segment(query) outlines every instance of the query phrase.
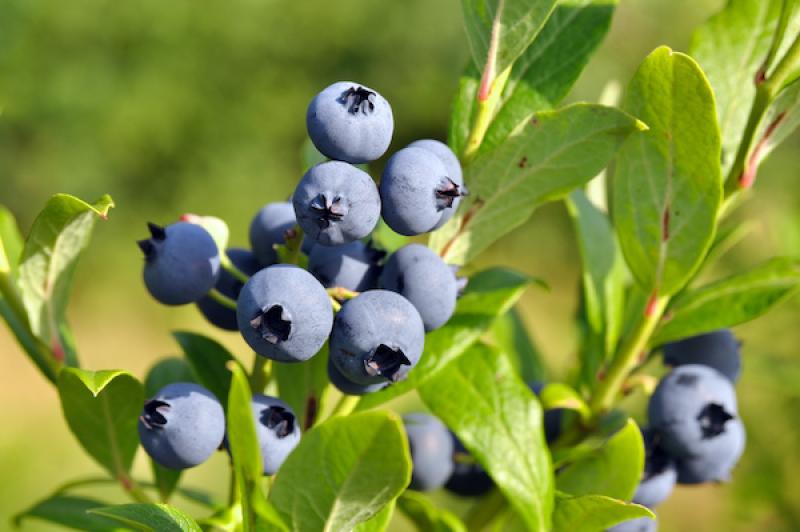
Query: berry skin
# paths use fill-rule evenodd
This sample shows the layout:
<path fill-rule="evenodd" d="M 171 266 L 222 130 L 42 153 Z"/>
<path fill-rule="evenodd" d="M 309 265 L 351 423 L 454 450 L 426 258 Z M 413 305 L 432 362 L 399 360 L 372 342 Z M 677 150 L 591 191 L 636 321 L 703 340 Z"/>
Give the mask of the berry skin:
<path fill-rule="evenodd" d="M 295 213 L 291 202 L 274 202 L 266 205 L 259 210 L 251 221 L 249 232 L 249 239 L 254 254 L 262 266 L 269 266 L 278 262 L 278 256 L 273 246 L 285 243 L 287 231 L 292 230 L 296 224 Z"/>
<path fill-rule="evenodd" d="M 143 275 L 145 284 L 151 295 L 158 301 L 167 305 L 180 305 L 195 302 L 207 294 L 214 286 L 220 271 L 220 257 L 216 244 L 210 234 L 201 226 L 186 222 L 178 222 L 163 228 L 153 223 L 147 224 L 151 233 L 151 238 L 136 242 L 146 257 Z"/>
<path fill-rule="evenodd" d="M 700 453 L 678 461 L 677 480 L 678 484 L 695 484 L 714 481 L 728 481 L 733 468 L 743 453 L 745 446 L 745 431 L 741 420 L 737 418 L 729 421 L 725 425 L 725 431 L 720 435 L 712 440 Z"/>
<path fill-rule="evenodd" d="M 470 454 L 465 448 L 458 438 L 451 432 L 454 447 L 453 456 L 453 471 L 445 486 L 446 489 L 454 494 L 466 497 L 476 497 L 486 494 L 494 485 L 493 481 L 484 469 Z"/>
<path fill-rule="evenodd" d="M 640 482 L 633 497 L 633 502 L 652 508 L 656 506 L 668 498 L 672 491 L 676 482 L 677 474 L 675 462 L 672 458 L 660 445 L 660 437 L 658 433 L 652 430 L 644 430 L 643 434 L 645 445 L 646 457 L 645 468 Z"/>
<path fill-rule="evenodd" d="M 381 390 L 387 386 L 387 382 L 368 384 L 361 384 L 355 383 L 346 378 L 337 368 L 330 357 L 328 363 L 328 374 L 330 382 L 342 393 L 348 395 L 354 395 L 358 396 L 363 395 Z"/>
<path fill-rule="evenodd" d="M 628 520 L 618 524 L 607 530 L 607 532 L 656 532 L 658 528 L 657 521 L 647 517 L 639 518 Z"/>
<path fill-rule="evenodd" d="M 408 438 L 413 467 L 410 488 L 421 491 L 429 491 L 443 487 L 453 472 L 453 440 L 447 427 L 438 419 L 430 415 L 421 413 L 414 413 L 403 416 L 403 420 Z"/>
<path fill-rule="evenodd" d="M 716 369 L 734 383 L 738 380 L 741 368 L 740 344 L 729 329 L 721 329 L 713 332 L 692 337 L 668 344 L 664 346 L 664 362 L 671 366 L 679 366 L 687 364 L 700 364 Z"/>
<path fill-rule="evenodd" d="M 293 204 L 298 222 L 306 235 L 316 243 L 326 246 L 332 246 L 344 244 L 366 237 L 376 227 L 380 214 L 381 203 L 377 187 L 369 175 L 356 167 L 339 161 L 329 161 L 316 165 L 307 171 L 299 183 L 293 196 Z"/>
<path fill-rule="evenodd" d="M 446 167 L 438 157 L 429 150 L 417 147 L 407 147 L 396 152 L 389 160 L 384 170 L 380 184 L 380 195 L 382 203 L 382 214 L 387 225 L 397 233 L 408 236 L 417 235 L 431 231 L 443 223 L 443 217 L 450 217 L 457 204 L 457 200 L 466 193 L 464 187 L 456 183 L 448 174 Z"/>
<path fill-rule="evenodd" d="M 174 383 L 164 387 L 151 399 L 147 401 L 139 418 L 138 429 L 140 440 L 144 449 L 156 462 L 165 467 L 178 470 L 193 467 L 206 461 L 221 445 L 225 431 L 225 420 L 222 407 L 216 397 L 203 387 L 192 383 Z"/>
<path fill-rule="evenodd" d="M 429 139 L 422 139 L 411 143 L 408 147 L 415 147 L 425 149 L 436 155 L 443 164 L 448 174 L 448 176 L 466 195 L 466 189 L 464 185 L 462 169 L 458 158 L 452 150 L 444 143 L 437 140 Z M 435 227 L 437 229 L 446 223 L 456 212 L 461 200 L 462 194 L 454 199 L 452 208 L 446 209 L 443 213 L 442 217 Z"/>
<path fill-rule="evenodd" d="M 557 440 L 561 434 L 562 420 L 564 411 L 560 408 L 545 410 L 543 414 L 543 423 L 546 442 L 550 444 Z M 534 393 L 538 397 L 545 385 L 543 382 L 537 381 L 529 383 L 529 387 Z"/>
<path fill-rule="evenodd" d="M 326 288 L 335 287 L 340 287 L 355 291 L 362 292 L 376 287 L 381 269 L 378 263 L 384 257 L 385 253 L 375 249 L 357 240 L 350 243 L 337 246 L 315 246 L 309 256 L 308 269 Z"/>
<path fill-rule="evenodd" d="M 225 330 L 238 330 L 235 310 L 225 307 L 210 297 L 205 296 L 196 303 L 199 310 L 210 323 Z M 247 275 L 252 275 L 261 269 L 261 265 L 253 253 L 248 250 L 237 248 L 227 249 L 227 254 L 234 266 Z M 215 288 L 224 295 L 234 300 L 239 296 L 243 283 L 234 277 L 225 269 L 221 269 Z"/>
<path fill-rule="evenodd" d="M 333 362 L 344 377 L 352 382 L 363 385 L 392 382 L 403 379 L 419 360 L 424 346 L 424 326 L 417 310 L 403 296 L 384 290 L 369 290 L 344 303 L 341 310 L 336 316 L 330 340 L 330 355 Z"/>
<path fill-rule="evenodd" d="M 374 90 L 353 82 L 343 81 L 332 84 L 314 97 L 308 107 L 306 118 L 307 130 L 314 145 L 322 154 L 332 159 L 357 164 L 373 161 L 381 157 L 387 150 L 391 141 L 394 125 L 392 111 L 388 102 Z"/>
<path fill-rule="evenodd" d="M 650 426 L 660 433 L 662 447 L 678 460 L 694 456 L 705 456 L 718 445 L 715 441 L 720 438 L 727 439 L 725 434 L 737 414 L 737 402 L 732 384 L 725 376 L 713 369 L 702 365 L 690 364 L 676 368 L 662 379 L 649 401 L 648 410 Z"/>
<path fill-rule="evenodd" d="M 282 362 L 295 362 L 308 360 L 320 350 L 330 333 L 333 320 L 332 306 L 326 291 L 310 273 L 296 266 L 280 264 L 265 268 L 253 275 L 241 290 L 237 305 L 237 318 L 239 330 L 247 343 L 257 354 Z"/>
<path fill-rule="evenodd" d="M 289 405 L 277 398 L 259 394 L 254 394 L 251 404 L 255 421 L 256 433 L 263 464 L 263 471 L 265 475 L 274 475 L 288 456 L 300 441 L 301 433 L 297 418 Z"/>
<path fill-rule="evenodd" d="M 459 283 L 452 269 L 431 249 L 421 244 L 409 244 L 395 251 L 387 260 L 380 278 L 381 287 L 401 294 L 413 304 L 422 318 L 426 331 L 430 331 L 442 326 L 448 321 L 454 312 L 459 290 Z"/>

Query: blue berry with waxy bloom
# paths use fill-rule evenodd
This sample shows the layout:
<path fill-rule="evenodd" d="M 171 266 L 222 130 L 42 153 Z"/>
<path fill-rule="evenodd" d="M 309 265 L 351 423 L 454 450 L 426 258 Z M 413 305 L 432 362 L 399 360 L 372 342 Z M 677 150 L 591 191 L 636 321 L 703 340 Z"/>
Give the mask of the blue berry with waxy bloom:
<path fill-rule="evenodd" d="M 298 420 L 289 405 L 277 398 L 259 394 L 254 394 L 251 403 L 256 429 L 256 433 L 263 464 L 263 471 L 265 475 L 274 475 L 300 441 L 301 433 Z"/>
<path fill-rule="evenodd" d="M 358 164 L 373 161 L 381 157 L 387 150 L 391 141 L 394 126 L 392 110 L 388 102 L 376 91 L 363 85 L 348 81 L 341 81 L 327 87 L 312 99 L 307 110 L 306 123 L 309 136 L 316 148 L 324 155 L 332 159 Z"/>
<path fill-rule="evenodd" d="M 221 304 L 209 296 L 205 296 L 196 303 L 198 308 L 206 319 L 212 324 L 226 330 L 238 330 L 236 311 Z M 238 248 L 229 248 L 226 253 L 234 266 L 243 273 L 249 276 L 254 274 L 263 267 L 251 251 Z M 233 300 L 237 299 L 244 283 L 236 278 L 223 268 L 215 285 L 216 290 Z"/>
<path fill-rule="evenodd" d="M 459 290 L 459 283 L 451 267 L 429 248 L 421 244 L 409 244 L 391 254 L 384 267 L 380 279 L 380 287 L 399 293 L 411 302 L 421 315 L 426 332 L 440 327 L 448 321 L 454 312 Z"/>
<path fill-rule="evenodd" d="M 329 246 L 345 244 L 365 237 L 370 234 L 377 224 L 380 215 L 381 203 L 377 187 L 371 177 L 361 170 L 349 164 L 338 161 L 329 161 L 314 166 L 306 172 L 297 187 L 293 196 L 293 203 L 298 223 L 308 237 L 318 244 Z"/>
<path fill-rule="evenodd" d="M 222 406 L 214 395 L 200 385 L 182 382 L 170 384 L 164 387 L 151 399 L 146 402 L 139 418 L 138 429 L 140 440 L 144 449 L 156 462 L 165 467 L 178 470 L 193 467 L 206 461 L 221 445 L 225 431 L 225 419 Z"/>
<path fill-rule="evenodd" d="M 331 302 L 325 289 L 309 272 L 296 266 L 280 264 L 264 268 L 251 277 L 241 290 L 237 305 L 237 318 L 239 330 L 247 343 L 257 354 L 282 362 L 296 362 L 308 360 L 320 350 L 331 331 L 333 316 Z"/>
<path fill-rule="evenodd" d="M 667 499 L 672 492 L 677 478 L 677 473 L 675 461 L 660 445 L 660 436 L 656 430 L 648 429 L 643 432 L 646 455 L 645 466 L 642 477 L 633 498 L 633 502 L 652 508 Z"/>
<path fill-rule="evenodd" d="M 444 165 L 450 180 L 459 187 L 463 194 L 456 197 L 453 202 L 452 208 L 444 209 L 442 217 L 435 227 L 435 229 L 440 227 L 450 219 L 456 212 L 462 197 L 468 191 L 464 185 L 462 169 L 458 158 L 452 150 L 444 143 L 437 140 L 429 139 L 423 139 L 412 142 L 408 147 L 415 147 L 425 149 L 437 156 Z"/>
<path fill-rule="evenodd" d="M 269 266 L 278 262 L 278 256 L 274 246 L 285 243 L 287 235 L 296 226 L 296 219 L 292 202 L 271 202 L 260 209 L 252 219 L 249 230 L 249 239 L 254 254 L 262 266 Z"/>
<path fill-rule="evenodd" d="M 660 434 L 662 447 L 677 459 L 706 454 L 711 449 L 715 449 L 717 438 L 724 438 L 729 425 L 737 419 L 737 401 L 732 383 L 723 375 L 711 367 L 693 364 L 676 367 L 662 379 L 651 397 L 648 406 L 649 425 Z"/>
<path fill-rule="evenodd" d="M 386 387 L 387 383 L 383 382 L 368 384 L 362 384 L 356 383 L 350 380 L 341 373 L 329 357 L 328 364 L 328 376 L 331 383 L 343 394 L 359 396 L 378 391 Z"/>
<path fill-rule="evenodd" d="M 466 189 L 451 178 L 445 166 L 439 158 L 429 150 L 417 147 L 407 147 L 396 152 L 388 161 L 381 178 L 380 187 L 380 195 L 382 203 L 382 215 L 387 225 L 397 233 L 408 236 L 417 235 L 431 231 L 443 223 L 443 218 L 451 215 L 458 204 L 456 200 L 466 194 Z"/>
<path fill-rule="evenodd" d="M 721 329 L 716 331 L 687 338 L 664 346 L 664 362 L 671 366 L 679 366 L 687 364 L 701 364 L 715 369 L 724 375 L 730 380 L 735 383 L 738 379 L 741 369 L 740 343 L 729 329 Z"/>
<path fill-rule="evenodd" d="M 453 470 L 445 485 L 446 489 L 455 494 L 466 497 L 476 497 L 488 493 L 494 485 L 494 482 L 485 470 L 466 449 L 454 433 L 451 432 L 454 447 L 453 452 Z"/>
<path fill-rule="evenodd" d="M 723 432 L 711 439 L 693 455 L 679 459 L 677 465 L 677 483 L 682 484 L 695 484 L 707 482 L 720 482 L 729 480 L 733 469 L 744 451 L 746 440 L 744 426 L 739 418 L 729 420 L 725 423 Z"/>
<path fill-rule="evenodd" d="M 402 416 L 408 439 L 412 461 L 412 477 L 409 487 L 414 490 L 429 491 L 443 487 L 453 472 L 453 440 L 447 427 L 436 417 L 422 413 L 413 413 Z"/>
<path fill-rule="evenodd" d="M 359 240 L 338 246 L 315 246 L 309 256 L 308 269 L 325 287 L 340 287 L 354 291 L 362 292 L 376 287 L 381 269 L 380 262 L 385 255 L 384 252 L 373 248 L 369 245 Z"/>
<path fill-rule="evenodd" d="M 369 290 L 344 303 L 341 310 L 336 316 L 329 344 L 331 359 L 344 377 L 355 383 L 364 385 L 393 382 L 403 379 L 419 360 L 424 347 L 424 326 L 418 312 L 410 302 L 396 293 L 384 290 Z"/>
<path fill-rule="evenodd" d="M 143 276 L 147 289 L 156 300 L 167 305 L 181 305 L 198 301 L 214 287 L 220 272 L 220 260 L 219 251 L 211 235 L 202 226 L 186 222 L 177 222 L 166 227 L 162 227 L 152 223 L 147 224 L 152 237 L 137 242 L 145 257 Z"/>

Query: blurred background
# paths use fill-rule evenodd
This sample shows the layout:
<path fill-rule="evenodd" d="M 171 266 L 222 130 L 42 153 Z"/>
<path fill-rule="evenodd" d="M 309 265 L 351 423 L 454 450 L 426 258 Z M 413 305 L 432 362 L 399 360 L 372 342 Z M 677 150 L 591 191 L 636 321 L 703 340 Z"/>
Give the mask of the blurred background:
<path fill-rule="evenodd" d="M 393 150 L 419 137 L 444 138 L 457 76 L 468 59 L 458 0 L 366 1 L 189 0 L 118 2 L 107 0 L 42 1 L 4 0 L 0 8 L 0 201 L 15 213 L 24 232 L 50 194 L 67 191 L 89 201 L 109 192 L 117 203 L 108 222 L 98 223 L 92 243 L 78 270 L 70 313 L 84 367 L 95 369 L 126 368 L 142 378 L 153 361 L 178 351 L 169 330 L 186 329 L 209 332 L 239 353 L 247 354 L 237 334 L 210 331 L 193 307 L 165 308 L 148 297 L 140 280 L 141 256 L 133 241 L 145 235 L 145 221 L 168 223 L 186 211 L 221 216 L 230 223 L 233 244 L 246 245 L 248 220 L 263 203 L 286 198 L 301 175 L 299 152 L 305 137 L 305 108 L 312 95 L 333 81 L 353 78 L 376 88 L 392 103 L 397 124 Z M 800 300 L 794 299 L 758 321 L 735 329 L 744 342 L 745 372 L 738 388 L 750 444 L 731 484 L 679 489 L 659 510 L 662 530 L 799 530 L 800 524 L 800 361 L 796 352 L 800 337 Z M 0 328 L 0 475 L 6 487 L 0 501 L 0 524 L 71 478 L 102 473 L 72 439 L 62 418 L 56 393 L 33 368 L 5 329 Z M 566 376 L 573 366 L 578 334 L 574 321 L 580 264 L 569 221 L 561 203 L 539 209 L 531 221 L 493 246 L 479 261 L 483 264 L 504 264 L 547 280 L 552 291 L 531 289 L 520 302 L 524 319 L 544 355 L 552 380 Z M 721 8 L 720 0 L 621 0 L 609 36 L 568 99 L 596 101 L 608 80 L 627 81 L 642 58 L 661 43 L 686 51 L 693 27 Z M 741 270 L 774 255 L 800 255 L 800 195 L 796 194 L 800 139 L 796 136 L 785 143 L 761 169 L 756 194 L 738 215 L 755 221 L 753 234 L 726 256 L 710 277 Z M 228 486 L 223 457 L 186 474 L 184 482 L 222 494 Z M 136 462 L 139 477 L 148 475 L 142 454 Z M 31 520 L 26 529 L 50 529 Z"/>

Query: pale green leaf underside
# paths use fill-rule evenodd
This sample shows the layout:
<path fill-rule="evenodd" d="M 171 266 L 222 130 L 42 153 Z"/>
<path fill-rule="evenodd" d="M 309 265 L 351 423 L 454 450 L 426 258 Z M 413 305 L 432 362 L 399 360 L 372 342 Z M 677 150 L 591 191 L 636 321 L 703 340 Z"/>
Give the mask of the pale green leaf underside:
<path fill-rule="evenodd" d="M 124 505 L 108 506 L 89 510 L 90 514 L 101 516 L 118 522 L 132 529 L 147 532 L 201 532 L 199 525 L 189 516 L 180 510 L 166 504 L 122 504 Z"/>
<path fill-rule="evenodd" d="M 655 519 L 653 512 L 643 506 L 632 504 L 616 499 L 599 495 L 593 495 L 575 496 L 557 492 L 555 509 L 553 517 L 553 532 L 594 532 L 607 529 L 620 522 L 643 517 L 649 517 Z"/>

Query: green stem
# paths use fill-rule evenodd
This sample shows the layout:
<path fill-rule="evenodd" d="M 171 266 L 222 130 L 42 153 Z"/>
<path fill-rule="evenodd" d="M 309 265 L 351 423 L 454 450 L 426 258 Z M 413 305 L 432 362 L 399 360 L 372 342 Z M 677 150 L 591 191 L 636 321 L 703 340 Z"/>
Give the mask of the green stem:
<path fill-rule="evenodd" d="M 254 393 L 262 393 L 265 389 L 270 380 L 272 361 L 265 357 L 255 354 L 255 357 L 252 370 L 249 378 L 251 390 Z"/>
<path fill-rule="evenodd" d="M 218 291 L 216 288 L 212 288 L 207 294 L 208 296 L 221 305 L 232 310 L 236 310 L 237 306 L 236 300 L 232 299 Z"/>
<path fill-rule="evenodd" d="M 147 504 L 153 503 L 153 501 L 144 491 L 134 479 L 126 474 L 121 474 L 118 478 L 120 483 L 125 491 L 129 494 L 134 501 Z"/>
<path fill-rule="evenodd" d="M 341 287 L 333 287 L 326 289 L 329 296 L 338 300 L 341 301 L 352 299 L 356 297 L 361 293 L 354 291 Z"/>
<path fill-rule="evenodd" d="M 331 412 L 329 417 L 340 416 L 344 416 L 348 415 L 354 411 L 360 399 L 360 396 L 356 396 L 343 394 L 338 401 Z"/>
<path fill-rule="evenodd" d="M 613 359 L 603 379 L 598 381 L 598 385 L 591 397 L 590 406 L 595 417 L 609 410 L 620 391 L 628 375 L 636 366 L 642 353 L 646 350 L 651 336 L 669 302 L 669 296 L 656 297 L 651 300 L 632 333 L 624 343 Z"/>
<path fill-rule="evenodd" d="M 511 65 L 499 74 L 493 82 L 487 98 L 477 100 L 477 111 L 464 150 L 463 157 L 464 161 L 468 161 L 474 157 L 481 145 L 488 129 L 495 115 L 496 107 L 500 100 L 503 89 L 507 81 L 511 71 Z"/>
<path fill-rule="evenodd" d="M 508 502 L 500 491 L 495 487 L 475 504 L 472 507 L 465 518 L 465 524 L 468 531 L 478 531 L 482 530 L 501 514 L 508 506 Z"/>
<path fill-rule="evenodd" d="M 793 8 L 793 0 L 783 0 L 777 26 L 769 51 L 756 76 L 756 83 L 764 79 L 778 52 L 783 41 L 784 37 Z"/>
<path fill-rule="evenodd" d="M 220 262 L 223 269 L 224 269 L 235 278 L 243 283 L 245 283 L 249 280 L 249 276 L 237 268 L 230 259 L 227 253 L 223 251 L 220 255 Z"/>

